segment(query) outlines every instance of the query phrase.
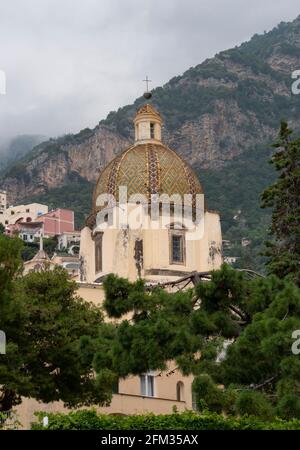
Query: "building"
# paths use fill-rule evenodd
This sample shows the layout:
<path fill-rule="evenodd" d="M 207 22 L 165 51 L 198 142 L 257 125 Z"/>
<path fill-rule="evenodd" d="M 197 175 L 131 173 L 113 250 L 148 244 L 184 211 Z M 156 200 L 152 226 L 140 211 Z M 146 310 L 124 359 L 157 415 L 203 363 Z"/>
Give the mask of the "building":
<path fill-rule="evenodd" d="M 79 254 L 80 242 L 80 238 L 81 232 L 79 231 L 74 231 L 70 232 L 65 232 L 58 236 L 58 250 L 63 251 L 61 250 L 66 250 L 68 253 L 72 255 Z"/>
<path fill-rule="evenodd" d="M 68 273 L 70 277 L 70 278 L 77 279 L 79 274 L 80 266 L 80 262 L 78 256 L 74 256 L 67 254 L 68 255 L 54 254 L 52 258 L 51 257 L 51 262 L 55 265 L 59 265 L 63 267 Z"/>
<path fill-rule="evenodd" d="M 70 278 L 75 279 L 78 277 L 79 270 L 80 266 L 79 258 L 74 256 L 66 255 L 60 255 L 54 254 L 51 259 L 43 248 L 42 236 L 40 239 L 40 248 L 36 255 L 32 259 L 28 261 L 24 262 L 24 275 L 32 271 L 39 271 L 44 269 L 48 269 L 53 270 L 57 266 L 61 266 L 67 271 Z"/>
<path fill-rule="evenodd" d="M 173 150 L 164 145 L 161 139 L 162 117 L 148 104 L 141 107 L 135 118 L 135 143 L 116 157 L 101 173 L 96 184 L 93 199 L 93 209 L 81 234 L 80 256 L 82 260 L 81 280 L 90 283 L 101 280 L 107 273 L 114 273 L 132 280 L 141 277 L 151 281 L 174 280 L 193 271 L 205 272 L 220 267 L 222 259 L 222 243 L 219 213 L 207 209 L 204 200 L 204 191 L 196 175 L 188 164 Z M 126 198 L 123 197 L 126 189 Z"/>
<path fill-rule="evenodd" d="M 0 216 L 3 215 L 5 210 L 6 210 L 7 206 L 7 192 L 2 190 L 0 190 Z"/>
<path fill-rule="evenodd" d="M 134 120 L 135 142 L 115 158 L 100 174 L 94 190 L 92 210 L 81 233 L 80 250 L 80 268 L 78 280 L 78 294 L 86 300 L 101 306 L 104 299 L 102 280 L 110 272 L 134 281 L 141 277 L 150 283 L 155 284 L 165 281 L 175 281 L 192 272 L 207 272 L 220 267 L 222 262 L 222 239 L 219 213 L 208 210 L 204 197 L 204 192 L 200 182 L 191 168 L 177 153 L 162 143 L 162 117 L 149 103 L 139 109 Z M 101 412 L 116 414 L 129 414 L 149 412 L 160 413 L 171 413 L 175 406 L 179 412 L 193 408 L 192 383 L 193 377 L 183 375 L 171 360 L 165 372 L 154 370 L 139 376 L 132 376 L 120 381 L 109 407 L 96 407 Z M 61 402 L 42 405 L 32 400 L 25 400 L 22 405 L 16 408 L 20 415 L 20 421 L 25 425 L 32 421 L 34 411 L 41 410 L 52 412 L 65 410 Z"/>
<path fill-rule="evenodd" d="M 60 235 L 66 232 L 74 232 L 74 212 L 70 210 L 66 209 L 59 208 L 41 215 L 36 219 L 43 224 L 43 231 L 45 237 L 51 237 Z"/>
<path fill-rule="evenodd" d="M 38 252 L 37 253 L 31 260 L 24 262 L 24 275 L 32 271 L 39 271 L 47 269 L 52 269 L 56 266 L 55 265 L 50 259 L 48 255 L 43 248 L 43 239 L 41 235 L 40 238 L 40 247 Z"/>
<path fill-rule="evenodd" d="M 80 232 L 74 230 L 74 211 L 63 209 L 58 209 L 48 212 L 48 207 L 44 205 L 34 204 L 29 205 L 20 205 L 15 207 L 11 207 L 7 209 L 4 217 L 10 216 L 5 220 L 5 234 L 11 236 L 18 234 L 20 238 L 27 242 L 34 242 L 41 235 L 48 237 L 60 236 L 59 242 L 62 247 L 60 247 L 69 249 L 71 254 L 78 254 L 79 252 Z M 43 213 L 42 209 L 47 212 Z M 11 222 L 8 225 L 6 222 Z M 64 244 L 68 247 L 63 247 Z"/>
<path fill-rule="evenodd" d="M 14 224 L 18 222 L 30 222 L 34 221 L 39 217 L 48 212 L 48 206 L 38 203 L 33 203 L 24 205 L 24 204 L 21 205 L 11 206 L 4 208 L 4 205 L 6 205 L 6 192 L 4 196 L 3 191 L 0 193 L 0 197 L 3 198 L 2 203 L 0 201 L 0 223 L 5 226 Z"/>
<path fill-rule="evenodd" d="M 18 222 L 14 224 L 8 225 L 5 228 L 5 234 L 11 237 L 17 235 L 25 242 L 36 242 L 43 234 L 43 223 L 39 222 L 33 222 Z"/>

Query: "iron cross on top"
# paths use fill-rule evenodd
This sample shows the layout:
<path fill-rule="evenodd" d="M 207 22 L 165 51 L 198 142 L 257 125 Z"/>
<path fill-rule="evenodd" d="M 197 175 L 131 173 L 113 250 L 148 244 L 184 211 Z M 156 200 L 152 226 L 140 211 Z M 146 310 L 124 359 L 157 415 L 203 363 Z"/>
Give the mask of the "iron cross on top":
<path fill-rule="evenodd" d="M 149 82 L 150 84 L 151 80 L 150 81 L 147 75 L 145 79 L 146 80 L 142 80 L 146 83 L 146 91 L 149 92 Z"/>

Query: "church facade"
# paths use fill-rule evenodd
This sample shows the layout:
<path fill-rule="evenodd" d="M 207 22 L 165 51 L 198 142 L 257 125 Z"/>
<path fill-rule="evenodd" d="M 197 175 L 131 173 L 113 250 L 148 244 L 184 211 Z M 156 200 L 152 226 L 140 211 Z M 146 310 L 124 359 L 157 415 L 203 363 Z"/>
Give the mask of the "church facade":
<path fill-rule="evenodd" d="M 101 307 L 104 297 L 102 282 L 106 275 L 113 273 L 133 281 L 141 277 L 153 285 L 172 282 L 179 280 L 192 272 L 207 272 L 220 268 L 222 261 L 222 240 L 219 214 L 207 209 L 202 186 L 196 175 L 188 164 L 173 150 L 162 143 L 162 116 L 149 104 L 145 104 L 138 111 L 134 120 L 135 138 L 133 145 L 118 155 L 100 174 L 94 190 L 92 211 L 81 232 L 80 249 L 80 273 L 78 277 L 78 294 L 84 299 L 92 302 Z M 130 376 L 119 381 L 110 406 L 97 408 L 98 412 L 113 414 L 132 414 L 149 412 L 160 413 L 171 413 L 174 407 L 179 411 L 193 409 L 192 376 L 183 376 L 174 362 L 170 360 L 166 372 L 151 371 L 140 376 Z M 40 410 L 52 412 L 65 410 L 61 402 L 42 405 L 33 400 L 26 400 L 17 408 L 21 423 L 26 427 L 34 418 L 34 412 Z"/>

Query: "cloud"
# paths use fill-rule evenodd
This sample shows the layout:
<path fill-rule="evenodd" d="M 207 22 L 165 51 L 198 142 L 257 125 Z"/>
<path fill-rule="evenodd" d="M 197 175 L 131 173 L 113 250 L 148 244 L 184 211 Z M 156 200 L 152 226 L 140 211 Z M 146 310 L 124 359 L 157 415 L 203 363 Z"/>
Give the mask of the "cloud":
<path fill-rule="evenodd" d="M 2 3 L 0 9 L 0 70 L 5 70 L 7 81 L 7 92 L 5 96 L 0 95 L 0 137 L 28 133 L 52 136 L 77 131 L 87 126 L 93 127 L 112 110 L 131 102 L 143 92 L 144 87 L 142 81 L 147 73 L 153 81 L 152 87 L 163 85 L 170 79 L 218 52 L 247 40 L 255 33 L 262 33 L 284 20 L 293 20 L 298 14 L 298 0 L 261 1 L 225 0 L 84 0 L 10 0 Z"/>

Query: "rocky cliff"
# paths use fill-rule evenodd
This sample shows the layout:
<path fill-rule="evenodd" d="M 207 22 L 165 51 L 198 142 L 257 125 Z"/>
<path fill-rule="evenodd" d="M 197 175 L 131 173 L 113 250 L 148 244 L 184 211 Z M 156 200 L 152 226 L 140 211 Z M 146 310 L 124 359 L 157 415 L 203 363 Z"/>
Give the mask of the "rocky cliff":
<path fill-rule="evenodd" d="M 294 129 L 300 130 L 300 95 L 291 95 L 291 73 L 300 68 L 300 16 L 292 23 L 281 23 L 271 31 L 262 35 L 256 35 L 249 41 L 238 47 L 222 52 L 172 79 L 165 85 L 153 91 L 153 104 L 160 110 L 165 122 L 163 133 L 165 142 L 191 163 L 198 172 L 213 207 L 217 207 L 226 218 L 225 230 L 235 225 L 233 217 L 237 210 L 245 210 L 248 222 L 254 200 L 249 202 L 255 192 L 257 209 L 259 193 L 272 178 L 270 170 L 263 167 L 270 155 L 270 142 L 275 138 L 282 118 L 286 118 Z M 75 135 L 69 135 L 42 143 L 24 158 L 9 167 L 2 176 L 1 187 L 8 191 L 10 203 L 26 199 L 50 199 L 54 205 L 60 186 L 64 191 L 65 206 L 73 206 L 71 198 L 68 202 L 68 195 L 74 194 L 74 186 L 90 183 L 90 190 L 100 171 L 114 156 L 133 141 L 132 119 L 143 99 L 139 98 L 132 104 L 110 113 L 94 130 L 86 129 Z M 83 204 L 80 211 L 88 212 L 89 205 Z M 230 200 L 230 207 L 224 210 L 224 205 Z M 227 192 L 225 201 L 224 196 L 224 188 Z M 239 195 L 234 191 L 238 189 Z"/>
<path fill-rule="evenodd" d="M 300 17 L 290 24 L 283 23 L 270 32 L 260 36 L 256 35 L 248 42 L 237 48 L 223 52 L 197 66 L 174 78 L 164 86 L 153 91 L 153 102 L 160 110 L 165 119 L 164 138 L 167 143 L 193 164 L 201 165 L 204 169 L 215 169 L 222 166 L 254 145 L 272 140 L 277 132 L 279 119 L 284 115 L 294 126 L 299 129 L 300 119 L 294 108 L 300 104 L 291 95 L 291 72 L 300 68 Z M 51 140 L 37 147 L 23 160 L 11 166 L 4 175 L 1 184 L 9 193 L 9 200 L 13 202 L 45 191 L 61 185 L 78 176 L 94 183 L 100 170 L 121 150 L 129 144 L 133 137 L 131 120 L 137 107 L 143 101 L 140 97 L 133 104 L 112 113 L 93 130 L 82 130 L 78 135 L 71 135 L 55 140 Z"/>

